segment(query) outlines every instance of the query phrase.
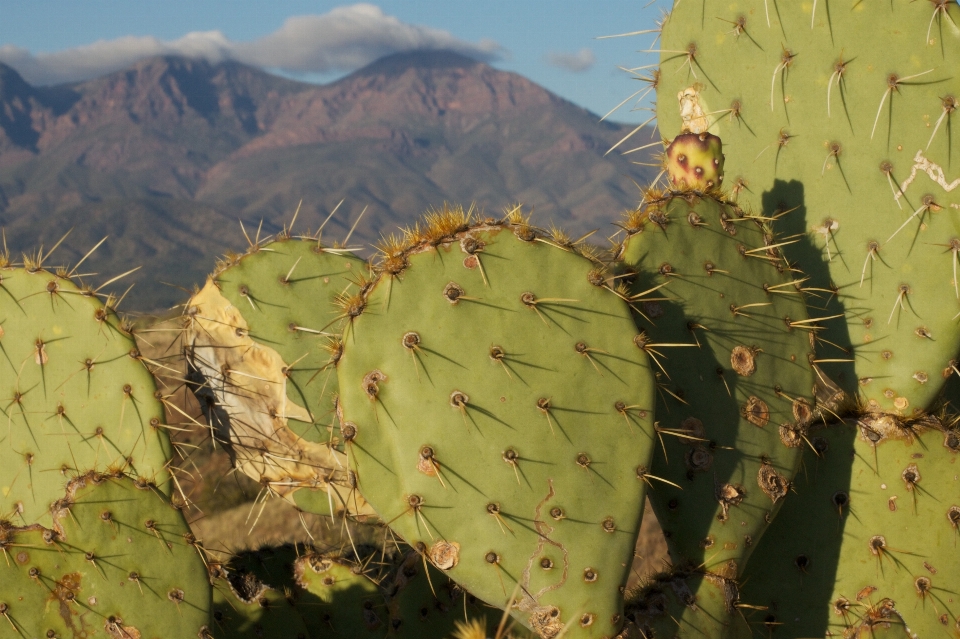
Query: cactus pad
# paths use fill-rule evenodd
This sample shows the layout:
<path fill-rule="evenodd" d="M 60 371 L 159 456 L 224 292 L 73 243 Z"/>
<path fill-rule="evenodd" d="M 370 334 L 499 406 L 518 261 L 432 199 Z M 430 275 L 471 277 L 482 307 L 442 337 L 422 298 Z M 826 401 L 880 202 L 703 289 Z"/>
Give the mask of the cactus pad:
<path fill-rule="evenodd" d="M 167 637 L 198 637 L 209 621 L 211 591 L 200 550 L 180 513 L 152 486 L 122 475 L 108 476 L 91 473 L 72 479 L 53 510 L 51 529 L 34 525 L 15 529 L 0 521 L 0 547 L 7 561 L 0 561 L 0 610 L 5 618 L 4 627 L 13 626 L 19 635 L 4 631 L 11 636 L 38 637 L 125 639 L 163 639 Z"/>
<path fill-rule="evenodd" d="M 360 547 L 359 559 L 351 554 L 323 553 L 311 548 L 283 546 L 241 553 L 226 565 L 214 565 L 211 572 L 216 578 L 213 636 L 226 638 L 295 637 L 311 638 L 330 637 L 378 639 L 385 636 L 414 639 L 421 637 L 444 638 L 454 632 L 457 622 L 469 617 L 491 627 L 499 622 L 502 611 L 484 606 L 458 589 L 445 575 L 425 562 L 421 555 L 408 547 L 393 557 L 367 547 Z"/>
<path fill-rule="evenodd" d="M 960 432 L 932 418 L 908 425 L 886 416 L 833 426 L 812 433 L 820 456 L 805 450 L 806 475 L 797 479 L 795 490 L 755 552 L 745 573 L 744 602 L 769 609 L 746 617 L 755 626 L 775 623 L 786 636 L 870 636 L 870 630 L 889 625 L 903 637 L 960 637 L 960 553 L 960 482 L 956 472 L 960 457 Z M 740 637 L 752 634 L 741 621 Z"/>
<path fill-rule="evenodd" d="M 113 311 L 103 305 L 91 291 L 82 289 L 63 273 L 55 274 L 36 267 L 14 268 L 0 268 L 0 458 L 0 517 L 16 525 L 39 524 L 52 527 L 50 507 L 62 494 L 69 479 L 90 471 L 127 473 L 160 486 L 167 495 L 171 489 L 166 467 L 171 445 L 162 430 L 165 416 L 152 375 L 142 363 L 134 340 Z"/>
<path fill-rule="evenodd" d="M 960 142 L 957 108 L 960 90 L 960 5 L 946 1 L 843 2 L 705 1 L 677 2 L 663 29 L 657 119 L 663 136 L 709 131 L 723 138 L 727 153 L 726 184 L 742 206 L 768 217 L 781 216 L 781 232 L 803 238 L 783 250 L 811 279 L 806 286 L 820 290 L 824 316 L 842 316 L 825 323 L 818 346 L 819 359 L 834 360 L 823 369 L 853 397 L 860 393 L 868 409 L 908 416 L 926 408 L 937 395 L 960 344 L 955 318 L 960 307 L 957 269 L 960 247 Z"/>
<path fill-rule="evenodd" d="M 620 225 L 628 231 L 620 255 L 631 293 L 636 296 L 637 324 L 642 330 L 644 347 L 656 361 L 662 390 L 657 404 L 658 430 L 662 445 L 655 453 L 651 473 L 654 477 L 651 501 L 666 535 L 676 572 L 663 577 L 651 589 L 656 594 L 681 582 L 698 604 L 685 609 L 683 619 L 712 637 L 734 613 L 736 583 L 753 548 L 787 496 L 800 456 L 804 430 L 813 412 L 814 371 L 809 361 L 811 329 L 802 297 L 768 230 L 755 218 L 745 217 L 741 209 L 709 196 L 688 192 L 660 195 L 626 216 Z M 669 588 L 675 606 L 687 604 L 674 588 Z M 665 615 L 660 617 L 667 626 L 675 622 Z"/>
<path fill-rule="evenodd" d="M 467 590 L 488 603 L 500 604 L 515 595 L 514 613 L 543 636 L 598 637 L 614 635 L 622 622 L 619 590 L 625 583 L 640 522 L 644 487 L 637 470 L 650 462 L 653 380 L 646 357 L 633 342 L 636 332 L 626 304 L 609 290 L 603 269 L 563 237 L 546 238 L 526 223 L 516 208 L 505 222 L 489 220 L 474 225 L 460 210 L 439 212 L 409 233 L 409 244 L 399 253 L 405 268 L 386 271 L 353 305 L 364 310 L 345 331 L 343 356 L 338 364 L 345 439 L 362 491 L 385 522 Z"/>

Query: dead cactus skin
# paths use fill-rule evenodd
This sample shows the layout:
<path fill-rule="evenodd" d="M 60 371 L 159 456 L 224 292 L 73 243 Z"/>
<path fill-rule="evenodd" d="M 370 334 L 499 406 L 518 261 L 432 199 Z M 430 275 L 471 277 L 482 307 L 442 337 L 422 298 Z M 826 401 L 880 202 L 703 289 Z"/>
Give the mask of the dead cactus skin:
<path fill-rule="evenodd" d="M 314 237 L 283 237 L 253 247 L 247 254 L 219 265 L 204 287 L 189 300 L 184 318 L 185 341 L 191 364 L 200 375 L 195 391 L 212 397 L 221 417 L 217 437 L 229 450 L 237 468 L 303 510 L 316 513 L 365 518 L 376 515 L 356 489 L 354 478 L 347 468 L 345 446 L 349 444 L 338 419 L 336 366 L 342 350 L 338 331 L 362 310 L 357 304 L 368 268 L 366 263 L 341 249 L 323 246 Z"/>

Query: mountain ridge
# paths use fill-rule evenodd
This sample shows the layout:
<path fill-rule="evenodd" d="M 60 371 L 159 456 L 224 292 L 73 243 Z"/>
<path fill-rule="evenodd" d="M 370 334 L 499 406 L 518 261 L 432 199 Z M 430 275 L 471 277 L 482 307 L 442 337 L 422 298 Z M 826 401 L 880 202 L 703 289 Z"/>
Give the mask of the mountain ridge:
<path fill-rule="evenodd" d="M 442 202 L 462 202 L 493 211 L 518 200 L 538 210 L 534 222 L 561 224 L 576 235 L 605 225 L 638 198 L 633 182 L 647 182 L 653 171 L 606 151 L 629 131 L 625 126 L 605 121 L 524 78 L 452 52 L 427 51 L 393 54 L 325 86 L 285 79 L 236 62 L 213 63 L 172 56 L 152 58 L 94 80 L 51 87 L 32 87 L 10 68 L 0 65 L 0 220 L 14 252 L 27 251 L 40 243 L 50 246 L 69 228 L 76 228 L 62 249 L 60 261 L 74 261 L 106 234 L 112 238 L 89 261 L 105 272 L 121 272 L 136 264 L 145 265 L 128 300 L 134 309 L 151 310 L 177 302 L 184 293 L 158 282 L 189 288 L 211 270 L 217 255 L 246 246 L 237 218 L 255 227 L 262 218 L 265 232 L 276 232 L 303 201 L 299 222 L 315 229 L 340 200 L 351 213 L 331 219 L 326 236 L 344 236 L 360 209 L 369 208 L 353 237 L 366 244 Z"/>

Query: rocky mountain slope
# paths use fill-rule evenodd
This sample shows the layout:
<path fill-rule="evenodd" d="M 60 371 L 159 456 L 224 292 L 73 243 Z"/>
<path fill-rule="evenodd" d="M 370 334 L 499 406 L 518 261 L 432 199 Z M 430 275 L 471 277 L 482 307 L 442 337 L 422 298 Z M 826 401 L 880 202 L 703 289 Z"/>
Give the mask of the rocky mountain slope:
<path fill-rule="evenodd" d="M 654 170 L 631 162 L 645 158 L 604 153 L 630 129 L 605 122 L 526 79 L 450 52 L 413 52 L 386 57 L 334 83 L 320 86 L 290 81 L 238 63 L 215 64 L 179 58 L 154 58 L 108 76 L 68 86 L 31 87 L 12 69 L 0 64 L 0 223 L 14 254 L 53 244 L 65 231 L 76 228 L 51 262 L 73 262 L 106 234 L 111 237 L 86 265 L 106 276 L 139 264 L 145 267 L 127 280 L 138 283 L 123 305 L 129 310 L 157 310 L 183 299 L 182 290 L 202 281 L 217 255 L 246 246 L 238 219 L 250 230 L 263 221 L 264 234 L 277 231 L 303 200 L 297 228 L 316 228 L 341 199 L 345 203 L 324 232 L 326 238 L 342 238 L 362 208 L 368 208 L 350 244 L 365 244 L 444 201 L 474 203 L 493 215 L 517 200 L 535 208 L 534 221 L 544 226 L 554 221 L 576 235 L 597 228 L 611 232 L 610 220 L 638 198 L 634 182 L 645 183 Z"/>

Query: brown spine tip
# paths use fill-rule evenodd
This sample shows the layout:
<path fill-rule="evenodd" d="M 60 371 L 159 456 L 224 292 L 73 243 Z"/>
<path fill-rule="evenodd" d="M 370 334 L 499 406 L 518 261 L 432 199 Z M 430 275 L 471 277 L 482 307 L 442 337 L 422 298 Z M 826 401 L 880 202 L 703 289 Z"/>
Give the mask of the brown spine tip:
<path fill-rule="evenodd" d="M 949 508 L 947 512 L 947 518 L 951 525 L 955 530 L 960 528 L 960 507 L 954 505 Z"/>
<path fill-rule="evenodd" d="M 876 535 L 869 538 L 868 545 L 872 554 L 878 557 L 886 548 L 886 542 L 884 536 L 880 535 Z"/>
<path fill-rule="evenodd" d="M 846 507 L 849 503 L 849 494 L 844 491 L 838 491 L 833 494 L 831 499 L 832 503 L 839 509 Z"/>
<path fill-rule="evenodd" d="M 379 383 L 387 380 L 387 376 L 378 369 L 375 369 L 364 376 L 361 386 L 369 399 L 373 400 L 377 399 L 379 391 Z"/>

